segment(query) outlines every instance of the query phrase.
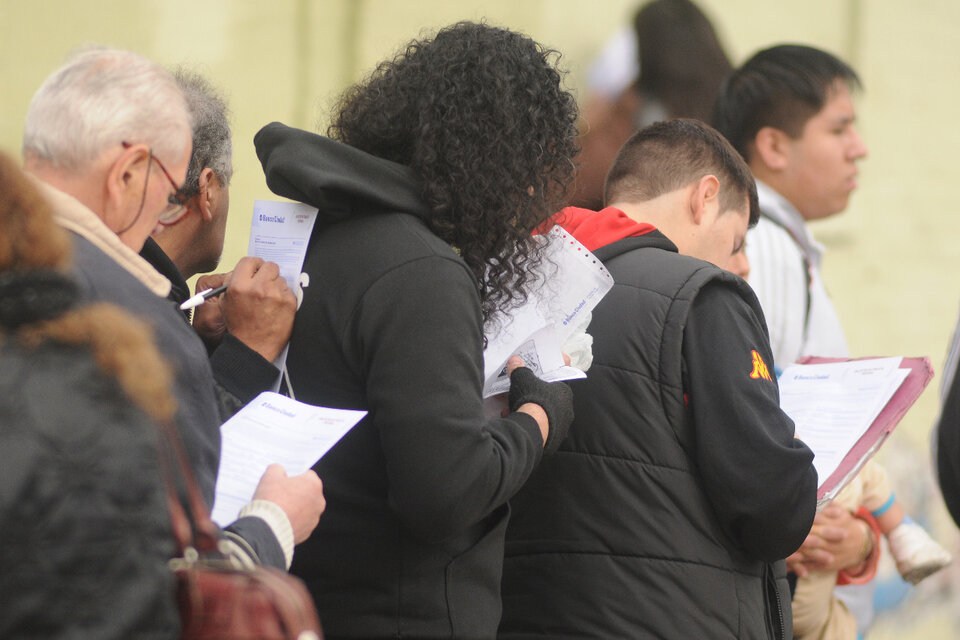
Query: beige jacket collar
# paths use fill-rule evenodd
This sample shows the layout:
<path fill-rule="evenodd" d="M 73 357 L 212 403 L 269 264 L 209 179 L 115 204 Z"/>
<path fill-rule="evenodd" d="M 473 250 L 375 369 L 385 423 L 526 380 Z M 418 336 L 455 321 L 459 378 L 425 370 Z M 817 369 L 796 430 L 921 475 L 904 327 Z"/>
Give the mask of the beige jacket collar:
<path fill-rule="evenodd" d="M 51 204 L 55 221 L 62 227 L 74 232 L 92 243 L 159 297 L 167 297 L 171 288 L 170 282 L 135 252 L 121 242 L 118 236 L 104 224 L 98 216 L 74 197 L 48 184 L 35 180 L 47 201 Z"/>

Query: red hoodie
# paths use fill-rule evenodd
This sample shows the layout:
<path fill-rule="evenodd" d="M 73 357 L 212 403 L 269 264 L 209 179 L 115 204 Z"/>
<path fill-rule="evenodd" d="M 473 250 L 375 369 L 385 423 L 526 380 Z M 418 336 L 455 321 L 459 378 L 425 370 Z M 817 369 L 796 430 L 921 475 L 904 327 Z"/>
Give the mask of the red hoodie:
<path fill-rule="evenodd" d="M 655 230 L 655 227 L 647 223 L 639 223 L 630 218 L 622 211 L 613 207 L 609 207 L 596 211 L 575 207 L 566 207 L 549 219 L 542 229 L 556 224 L 568 232 L 589 250 L 593 251 L 623 238 L 641 236 Z"/>

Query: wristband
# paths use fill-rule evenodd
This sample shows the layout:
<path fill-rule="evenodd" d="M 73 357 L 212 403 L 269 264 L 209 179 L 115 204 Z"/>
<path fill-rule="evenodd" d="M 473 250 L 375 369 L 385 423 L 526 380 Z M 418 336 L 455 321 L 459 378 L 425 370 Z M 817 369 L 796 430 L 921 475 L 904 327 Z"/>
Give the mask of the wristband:
<path fill-rule="evenodd" d="M 882 536 L 878 523 L 869 511 L 861 507 L 852 515 L 867 525 L 867 539 L 864 543 L 861 552 L 866 554 L 862 562 L 855 569 L 861 569 L 856 575 L 851 575 L 848 569 L 843 569 L 838 572 L 836 585 L 865 584 L 875 577 L 880 556 L 880 546 L 879 541 Z"/>

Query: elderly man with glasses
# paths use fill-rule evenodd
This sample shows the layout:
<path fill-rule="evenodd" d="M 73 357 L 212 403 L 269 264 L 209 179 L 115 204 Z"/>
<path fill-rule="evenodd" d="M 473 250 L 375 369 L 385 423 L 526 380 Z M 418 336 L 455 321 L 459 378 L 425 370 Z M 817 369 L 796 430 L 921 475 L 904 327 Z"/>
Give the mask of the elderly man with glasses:
<path fill-rule="evenodd" d="M 113 302 L 151 323 L 160 350 L 174 367 L 174 392 L 178 405 L 175 421 L 205 500 L 212 505 L 220 452 L 219 415 L 210 365 L 203 345 L 167 297 L 171 283 L 137 254 L 150 234 L 166 219 L 172 219 L 185 202 L 179 194 L 191 154 L 191 123 L 183 95 L 167 71 L 134 53 L 96 48 L 80 53 L 51 75 L 35 94 L 27 114 L 23 143 L 24 169 L 40 180 L 41 191 L 52 206 L 58 223 L 73 233 L 73 271 L 85 300 Z M 306 537 L 314 527 L 324 506 L 321 483 L 313 472 L 290 478 L 277 466 L 266 472 L 253 500 L 224 534 L 245 557 L 280 567 L 289 566 L 294 542 Z"/>
<path fill-rule="evenodd" d="M 186 281 L 197 274 L 213 271 L 219 263 L 224 244 L 229 206 L 229 185 L 232 174 L 232 141 L 226 101 L 204 76 L 181 68 L 174 72 L 174 77 L 184 96 L 191 117 L 193 148 L 185 180 L 160 216 L 158 225 L 139 254 L 172 283 L 169 299 L 180 304 L 192 296 Z M 222 416 L 249 402 L 261 392 L 273 388 L 281 373 L 273 363 L 290 338 L 296 309 L 296 298 L 280 275 L 278 265 L 253 257 L 244 257 L 230 273 L 205 276 L 196 282 L 197 291 L 229 284 L 226 293 L 209 300 L 194 312 L 194 327 L 207 344 Z"/>

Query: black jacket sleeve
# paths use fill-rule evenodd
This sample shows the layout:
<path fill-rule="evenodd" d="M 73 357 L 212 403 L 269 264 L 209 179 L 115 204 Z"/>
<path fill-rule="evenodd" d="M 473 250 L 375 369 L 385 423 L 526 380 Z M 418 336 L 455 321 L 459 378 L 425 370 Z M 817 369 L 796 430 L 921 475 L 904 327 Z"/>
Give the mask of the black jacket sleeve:
<path fill-rule="evenodd" d="M 542 439 L 534 418 L 515 412 L 504 418 L 486 419 L 482 406 L 482 332 L 479 301 L 471 276 L 465 266 L 453 260 L 435 256 L 414 260 L 383 275 L 366 291 L 351 324 L 355 333 L 344 341 L 355 346 L 366 383 L 367 405 L 378 432 L 386 463 L 390 505 L 410 529 L 427 540 L 442 540 L 471 526 L 511 498 L 525 481 L 542 456 Z"/>
<path fill-rule="evenodd" d="M 286 562 L 282 548 L 276 536 L 269 526 L 263 519 L 256 517 L 244 517 L 235 521 L 225 528 L 226 532 L 239 538 L 238 544 L 243 548 L 249 548 L 248 556 L 255 562 L 283 570 L 287 569 Z"/>
<path fill-rule="evenodd" d="M 810 529 L 815 514 L 817 475 L 812 463 L 813 454 L 806 445 L 794 437 L 794 423 L 780 410 L 778 388 L 773 373 L 773 362 L 766 331 L 747 303 L 727 283 L 711 282 L 704 287 L 693 302 L 683 336 L 684 388 L 688 396 L 696 450 L 695 456 L 707 494 L 724 531 L 749 558 L 767 561 L 781 560 L 799 548 Z"/>
<path fill-rule="evenodd" d="M 937 439 L 937 464 L 938 478 L 942 494 L 947 507 L 955 523 L 960 527 L 960 375 L 955 375 L 944 399 L 936 429 Z"/>
<path fill-rule="evenodd" d="M 274 365 L 234 336 L 228 333 L 223 338 L 220 344 L 210 356 L 210 363 L 213 374 L 221 420 L 226 420 L 263 391 L 271 391 L 280 373 Z"/>

